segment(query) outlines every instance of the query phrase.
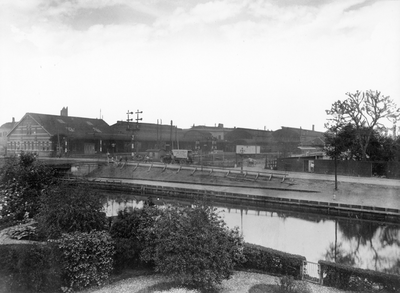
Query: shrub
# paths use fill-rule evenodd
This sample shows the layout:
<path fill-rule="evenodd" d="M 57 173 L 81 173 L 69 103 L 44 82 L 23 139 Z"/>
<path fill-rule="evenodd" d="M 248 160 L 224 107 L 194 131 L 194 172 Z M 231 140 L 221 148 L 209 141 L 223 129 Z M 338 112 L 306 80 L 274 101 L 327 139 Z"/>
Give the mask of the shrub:
<path fill-rule="evenodd" d="M 141 262 L 140 257 L 141 252 L 145 246 L 145 243 L 151 243 L 155 238 L 153 230 L 156 219 L 158 217 L 162 214 L 163 211 L 154 206 L 146 206 L 141 209 L 136 208 L 131 211 L 125 210 L 119 212 L 111 228 L 110 233 L 115 242 L 116 247 L 115 264 L 115 269 L 121 269 L 129 267 L 131 268 L 139 266 L 144 264 Z"/>
<path fill-rule="evenodd" d="M 53 184 L 55 181 L 55 174 L 54 170 L 36 162 L 34 155 L 22 153 L 19 157 L 12 157 L 7 160 L 5 165 L 0 171 L 0 186 L 2 202 L 0 202 L 3 206 L 0 212 L 2 217 L 9 217 L 16 221 L 22 221 L 27 214 L 31 218 L 37 214 L 39 209 L 39 200 L 42 190 Z"/>
<path fill-rule="evenodd" d="M 144 250 L 142 255 L 143 259 L 154 261 L 156 271 L 171 276 L 175 279 L 186 285 L 190 285 L 200 288 L 211 288 L 215 285 L 221 283 L 223 279 L 227 279 L 232 276 L 235 263 L 243 261 L 242 248 L 242 239 L 239 235 L 238 229 L 229 230 L 213 208 L 197 205 L 193 207 L 177 207 L 167 206 L 162 217 L 158 218 L 154 226 L 155 238 L 152 243 L 146 242 L 147 246 Z"/>
<path fill-rule="evenodd" d="M 111 238 L 107 232 L 101 231 L 93 231 L 89 233 L 76 232 L 69 234 L 63 234 L 59 242 L 58 246 L 61 252 L 63 267 L 64 277 L 67 283 L 67 287 L 71 289 L 80 289 L 92 285 L 103 285 L 108 279 L 112 271 L 114 248 Z"/>
<path fill-rule="evenodd" d="M 52 245 L 30 244 L 15 244 L 11 245 L 0 245 L 0 281 L 3 285 L 5 292 L 57 292 L 61 287 L 61 277 L 60 256 L 57 249 Z"/>
<path fill-rule="evenodd" d="M 341 289 L 359 291 L 363 292 L 370 291 L 375 287 L 391 292 L 400 292 L 400 276 L 398 275 L 388 274 L 370 270 L 366 270 L 326 261 L 319 260 L 324 277 L 323 280 L 323 284 Z"/>
<path fill-rule="evenodd" d="M 291 254 L 272 249 L 257 245 L 245 243 L 244 248 L 244 254 L 247 261 L 240 266 L 240 268 L 257 270 L 260 271 L 273 274 L 293 276 L 296 279 L 301 279 L 301 270 L 303 261 L 307 259 L 303 256 Z"/>
<path fill-rule="evenodd" d="M 43 237 L 53 239 L 59 238 L 62 233 L 81 232 L 89 232 L 93 230 L 104 230 L 106 226 L 106 215 L 103 211 L 103 206 L 101 197 L 97 194 L 85 188 L 74 186 L 69 184 L 63 183 L 48 189 L 41 197 L 40 211 L 38 217 L 38 228 L 39 234 Z"/>
<path fill-rule="evenodd" d="M 284 276 L 280 278 L 279 277 L 277 284 L 277 290 L 274 291 L 277 293 L 306 293 L 310 292 L 306 283 L 302 281 L 294 281 L 294 280 L 293 276 Z"/>
<path fill-rule="evenodd" d="M 35 224 L 36 223 L 32 222 L 27 224 L 14 226 L 8 229 L 7 234 L 11 239 L 24 240 L 35 240 L 36 238 L 36 229 Z"/>

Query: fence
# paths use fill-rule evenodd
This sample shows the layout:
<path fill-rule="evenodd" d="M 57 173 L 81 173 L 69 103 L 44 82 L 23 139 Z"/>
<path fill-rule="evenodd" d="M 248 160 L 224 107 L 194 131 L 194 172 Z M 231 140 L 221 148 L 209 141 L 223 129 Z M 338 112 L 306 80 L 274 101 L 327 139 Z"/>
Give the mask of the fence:
<path fill-rule="evenodd" d="M 392 179 L 400 179 L 400 162 L 386 162 L 363 161 L 337 160 L 337 175 L 369 177 L 375 176 L 384 177 Z M 333 175 L 335 172 L 335 164 L 334 160 L 326 160 L 306 158 L 279 158 L 277 165 L 277 169 L 282 171 L 303 172 L 309 172 L 309 161 L 314 161 L 314 166 L 313 171 L 317 174 L 328 174 Z"/>
<path fill-rule="evenodd" d="M 302 279 L 306 281 L 322 285 L 322 273 L 321 268 L 319 263 L 310 262 L 306 260 L 303 261 L 302 272 Z"/>

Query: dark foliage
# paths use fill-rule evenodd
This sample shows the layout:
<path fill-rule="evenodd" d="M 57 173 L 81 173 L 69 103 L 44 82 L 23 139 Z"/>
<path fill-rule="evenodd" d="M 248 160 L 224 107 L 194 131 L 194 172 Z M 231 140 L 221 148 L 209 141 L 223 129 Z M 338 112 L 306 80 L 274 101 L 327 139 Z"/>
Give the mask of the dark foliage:
<path fill-rule="evenodd" d="M 146 265 L 140 260 L 140 255 L 145 246 L 145 242 L 152 242 L 152 239 L 156 239 L 152 229 L 153 228 L 156 220 L 162 213 L 162 211 L 154 206 L 146 206 L 141 209 L 134 209 L 131 211 L 126 210 L 119 212 L 111 228 L 110 233 L 115 242 L 116 248 L 115 263 L 115 267 L 117 270 L 125 268 L 132 268 Z"/>
<path fill-rule="evenodd" d="M 375 288 L 379 288 L 379 290 L 385 290 L 388 292 L 400 292 L 400 276 L 398 275 L 388 274 L 370 270 L 366 270 L 335 263 L 324 261 L 319 261 L 324 277 L 323 281 L 324 285 L 346 290 L 350 290 L 362 292 L 371 291 Z"/>
<path fill-rule="evenodd" d="M 89 232 L 93 230 L 104 230 L 106 227 L 106 215 L 103 211 L 103 206 L 102 197 L 98 194 L 90 190 L 85 188 L 64 183 L 49 188 L 42 194 L 40 204 L 40 211 L 38 217 L 38 230 L 40 235 L 45 238 L 55 239 L 60 237 L 62 233 L 68 233 L 77 231 L 82 232 Z"/>
<path fill-rule="evenodd" d="M 0 245 L 0 282 L 2 285 L 0 292 L 59 292 L 62 284 L 61 276 L 60 255 L 57 248 L 53 245 L 31 244 L 15 244 L 11 245 Z"/>
<path fill-rule="evenodd" d="M 54 170 L 37 162 L 35 156 L 29 153 L 25 154 L 23 153 L 16 157 L 12 157 L 7 160 L 4 166 L 0 171 L 1 183 L 0 189 L 3 208 L 0 213 L 4 217 L 8 217 L 15 221 L 20 221 L 27 217 L 32 218 L 38 213 L 39 207 L 39 199 L 42 191 L 55 183 L 56 179 Z"/>
<path fill-rule="evenodd" d="M 303 261 L 307 259 L 303 256 L 290 254 L 261 246 L 247 243 L 245 243 L 244 248 L 244 255 L 247 261 L 239 267 L 245 269 L 250 269 L 275 274 L 292 276 L 297 279 L 301 279 L 301 270 Z"/>
<path fill-rule="evenodd" d="M 66 288 L 71 289 L 81 289 L 90 286 L 99 286 L 105 284 L 108 280 L 113 268 L 113 264 L 114 246 L 111 238 L 107 232 L 103 231 L 92 231 L 88 233 L 75 232 L 70 234 L 63 234 L 61 239 L 57 241 L 61 254 L 63 269 L 63 275 L 66 281 Z"/>
<path fill-rule="evenodd" d="M 143 252 L 142 256 L 144 260 L 149 260 L 154 261 L 156 271 L 170 276 L 179 281 L 183 284 L 195 286 L 197 288 L 211 288 L 232 276 L 234 267 L 238 263 L 243 261 L 242 247 L 242 240 L 237 229 L 229 230 L 213 208 L 197 205 L 193 207 L 176 207 L 168 206 L 164 211 L 163 215 L 157 219 L 154 228 L 154 235 L 157 237 L 150 242 L 146 241 L 146 247 Z"/>
<path fill-rule="evenodd" d="M 362 160 L 364 155 L 362 147 L 360 145 L 365 144 L 365 140 L 369 140 L 367 147 L 365 150 L 366 158 L 371 161 L 396 161 L 400 160 L 399 151 L 400 153 L 400 140 L 399 138 L 395 140 L 382 134 L 375 130 L 370 131 L 370 130 L 364 127 L 357 129 L 351 124 L 347 124 L 341 128 L 335 133 L 331 131 L 325 133 L 325 153 L 333 159 L 336 155 L 338 159 L 347 160 Z"/>

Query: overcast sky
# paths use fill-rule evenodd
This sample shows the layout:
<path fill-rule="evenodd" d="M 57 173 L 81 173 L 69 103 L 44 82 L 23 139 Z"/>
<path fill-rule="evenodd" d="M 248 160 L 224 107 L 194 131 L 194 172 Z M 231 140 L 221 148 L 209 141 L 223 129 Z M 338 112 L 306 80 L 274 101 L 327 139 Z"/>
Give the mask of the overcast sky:
<path fill-rule="evenodd" d="M 171 119 L 177 127 L 188 128 L 194 124 L 212 126 L 221 122 L 227 127 L 243 127 L 259 129 L 277 129 L 283 126 L 299 127 L 323 131 L 327 116 L 325 112 L 335 100 L 346 98 L 345 93 L 373 89 L 392 97 L 400 107 L 400 1 L 372 0 L 237 0 L 215 1 L 188 0 L 0 0 L 0 125 L 13 119 L 19 120 L 27 112 L 59 115 L 61 108 L 69 106 L 69 116 L 99 118 L 101 114 L 110 125 L 127 118 L 126 111 L 142 110 L 143 122 L 170 124 Z"/>

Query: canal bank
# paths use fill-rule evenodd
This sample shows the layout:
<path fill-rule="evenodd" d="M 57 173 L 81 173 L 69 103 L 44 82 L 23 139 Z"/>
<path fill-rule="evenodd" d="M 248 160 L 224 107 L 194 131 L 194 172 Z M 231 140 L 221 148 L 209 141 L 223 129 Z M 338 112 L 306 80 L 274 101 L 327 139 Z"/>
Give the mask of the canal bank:
<path fill-rule="evenodd" d="M 399 182 L 390 180 L 391 184 L 385 184 L 385 180 L 365 180 L 369 178 L 339 178 L 338 191 L 334 190 L 334 182 L 322 176 L 315 176 L 319 178 L 300 178 L 305 175 L 309 177 L 316 174 L 298 174 L 269 172 L 269 170 L 244 170 L 242 174 L 237 170 L 228 169 L 218 172 L 211 168 L 185 167 L 171 165 L 155 166 L 142 163 L 122 166 L 110 165 L 103 166 L 90 173 L 90 179 L 103 188 L 127 190 L 141 194 L 144 189 L 147 194 L 166 195 L 177 198 L 206 196 L 211 197 L 215 200 L 237 202 L 253 206 L 262 205 L 289 206 L 296 209 L 332 215 L 343 215 L 349 217 L 359 217 L 384 221 L 399 222 L 400 214 L 400 186 Z"/>

